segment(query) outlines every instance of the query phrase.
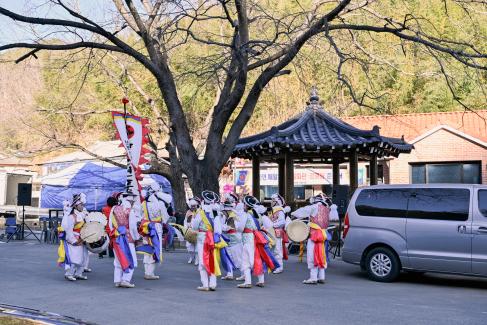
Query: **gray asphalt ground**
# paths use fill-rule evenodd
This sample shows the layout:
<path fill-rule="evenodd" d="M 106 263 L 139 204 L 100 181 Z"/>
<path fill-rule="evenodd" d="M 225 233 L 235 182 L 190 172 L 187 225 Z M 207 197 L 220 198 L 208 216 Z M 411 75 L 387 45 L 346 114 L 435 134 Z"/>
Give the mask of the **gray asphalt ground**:
<path fill-rule="evenodd" d="M 137 287 L 133 289 L 114 288 L 112 281 L 113 259 L 91 257 L 92 272 L 88 281 L 67 282 L 63 277 L 63 271 L 55 265 L 57 246 L 27 242 L 12 242 L 7 244 L 0 243 L 0 303 L 23 306 L 66 315 L 101 324 L 226 324 L 392 324 L 487 324 L 487 279 L 431 274 L 419 275 L 403 274 L 398 282 L 385 284 L 369 281 L 358 267 L 335 260 L 327 271 L 327 281 L 326 285 L 306 286 L 300 282 L 307 277 L 306 264 L 298 262 L 295 256 L 290 257 L 283 274 L 267 276 L 265 288 L 236 289 L 236 282 L 219 281 L 217 292 L 201 292 L 194 290 L 199 284 L 199 274 L 194 266 L 186 264 L 187 256 L 183 251 L 166 253 L 164 262 L 159 271 L 160 281 L 143 281 L 143 268 L 140 264 L 134 275 L 134 281 Z"/>

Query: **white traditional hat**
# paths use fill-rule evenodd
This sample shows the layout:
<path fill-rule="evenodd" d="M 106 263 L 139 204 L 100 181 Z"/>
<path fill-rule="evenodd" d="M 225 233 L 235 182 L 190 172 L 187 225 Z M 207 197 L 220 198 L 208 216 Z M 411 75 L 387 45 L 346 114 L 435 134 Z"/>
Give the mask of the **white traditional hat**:
<path fill-rule="evenodd" d="M 284 199 L 280 194 L 276 193 L 271 196 L 271 200 L 275 202 L 280 206 L 284 206 L 285 205 L 285 201 Z"/>
<path fill-rule="evenodd" d="M 206 190 L 204 191 L 203 191 L 201 195 L 203 199 L 205 204 L 212 204 L 220 202 L 220 198 L 218 194 L 212 191 Z"/>

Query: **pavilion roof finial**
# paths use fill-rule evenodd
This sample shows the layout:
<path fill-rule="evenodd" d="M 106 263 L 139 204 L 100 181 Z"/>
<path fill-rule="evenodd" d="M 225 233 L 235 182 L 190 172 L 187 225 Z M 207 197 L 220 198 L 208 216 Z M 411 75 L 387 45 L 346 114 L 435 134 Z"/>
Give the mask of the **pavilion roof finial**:
<path fill-rule="evenodd" d="M 318 90 L 316 86 L 312 86 L 311 89 L 310 94 L 310 98 L 308 102 L 307 103 L 308 106 L 307 109 L 322 109 L 321 102 L 320 104 L 320 99 L 318 94 Z"/>
<path fill-rule="evenodd" d="M 319 102 L 318 90 L 316 86 L 314 84 L 311 88 L 310 95 L 310 102 Z"/>

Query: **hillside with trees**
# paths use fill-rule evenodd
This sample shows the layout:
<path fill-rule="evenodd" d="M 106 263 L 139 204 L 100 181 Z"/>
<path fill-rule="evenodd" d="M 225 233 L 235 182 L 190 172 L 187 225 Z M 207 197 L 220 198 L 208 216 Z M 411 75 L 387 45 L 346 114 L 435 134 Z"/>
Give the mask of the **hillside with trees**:
<path fill-rule="evenodd" d="M 316 86 L 327 110 L 336 116 L 485 109 L 487 76 L 487 44 L 486 3 L 482 1 L 447 0 L 407 1 L 318 1 L 314 0 L 300 1 L 196 1 L 178 2 L 168 5 L 163 1 L 114 1 L 105 16 L 93 18 L 69 2 L 49 1 L 69 17 L 41 18 L 0 8 L 0 17 L 31 26 L 50 26 L 49 32 L 41 30 L 37 39 L 30 43 L 0 44 L 3 69 L 9 70 L 16 58 L 21 66 L 37 65 L 40 81 L 34 86 L 26 83 L 23 91 L 31 100 L 26 106 L 29 129 L 12 127 L 5 145 L 18 150 L 53 150 L 57 148 L 83 146 L 95 140 L 113 138 L 109 110 L 121 108 L 120 99 L 125 96 L 130 99 L 130 112 L 151 118 L 155 146 L 166 145 L 171 157 L 170 175 L 187 174 L 192 189 L 215 188 L 218 176 L 239 137 L 263 130 L 302 111 L 312 85 Z M 20 111 L 7 94 L 7 112 Z M 22 67 L 5 77 L 15 79 Z M 37 141 L 21 141 L 34 135 Z M 165 173 L 157 165 L 154 160 L 155 171 Z M 32 9 L 43 14 L 42 6 Z"/>

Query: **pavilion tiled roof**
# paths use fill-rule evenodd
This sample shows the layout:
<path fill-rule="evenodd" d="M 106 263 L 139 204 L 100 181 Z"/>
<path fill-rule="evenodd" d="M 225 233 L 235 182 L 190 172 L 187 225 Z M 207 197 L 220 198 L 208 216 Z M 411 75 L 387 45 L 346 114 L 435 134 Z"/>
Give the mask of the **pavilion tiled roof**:
<path fill-rule="evenodd" d="M 365 148 L 378 147 L 381 156 L 396 155 L 400 153 L 409 153 L 414 147 L 401 139 L 381 136 L 378 127 L 373 127 L 369 130 L 362 130 L 328 114 L 319 103 L 319 98 L 313 93 L 309 104 L 304 112 L 293 118 L 262 133 L 240 139 L 234 151 L 233 156 L 246 158 L 255 154 L 259 155 L 277 153 L 284 150 L 297 151 L 330 151 L 348 149 L 356 147 Z"/>
<path fill-rule="evenodd" d="M 411 141 L 432 129 L 441 125 L 446 125 L 484 142 L 487 142 L 487 110 L 478 110 L 474 112 L 468 111 L 440 112 L 387 115 L 344 117 L 343 121 L 359 128 L 369 128 L 375 125 L 379 125 L 381 134 L 393 137 L 399 137 L 403 136 L 407 141 Z"/>

